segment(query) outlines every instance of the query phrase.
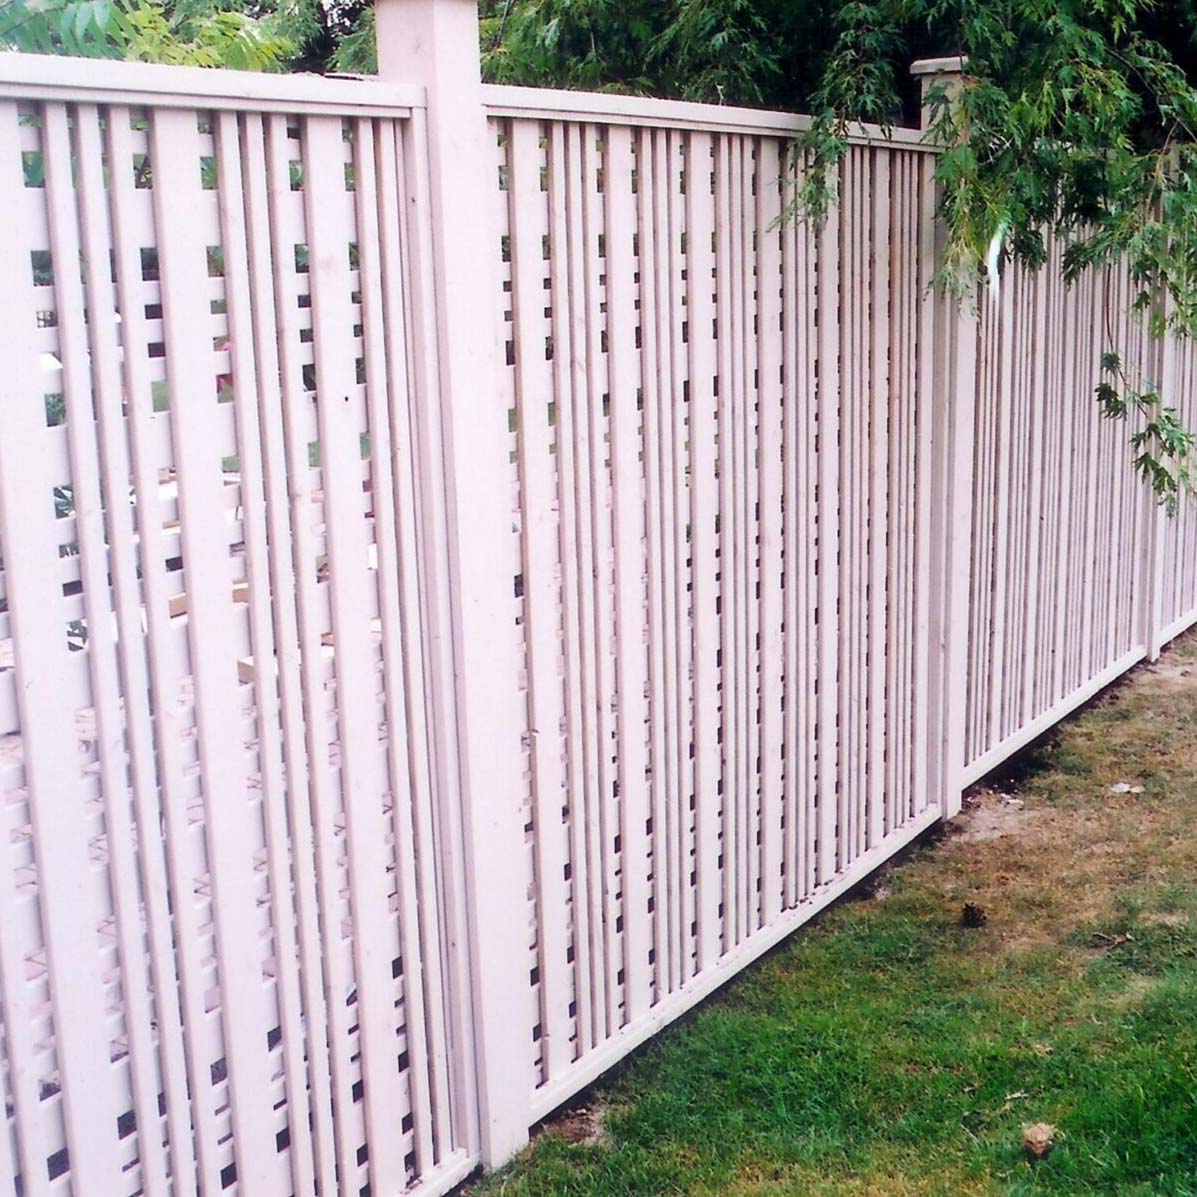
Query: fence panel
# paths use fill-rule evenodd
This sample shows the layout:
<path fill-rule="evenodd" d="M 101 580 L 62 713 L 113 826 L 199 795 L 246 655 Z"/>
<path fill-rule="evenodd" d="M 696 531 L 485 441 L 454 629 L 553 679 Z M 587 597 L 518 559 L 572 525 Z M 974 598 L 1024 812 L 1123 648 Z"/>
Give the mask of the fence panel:
<path fill-rule="evenodd" d="M 1152 569 L 1147 538 L 1152 499 L 1131 468 L 1126 424 L 1101 420 L 1094 394 L 1104 352 L 1112 345 L 1133 375 L 1154 376 L 1144 323 L 1126 313 L 1132 297 L 1129 275 L 1122 267 L 1087 273 L 1069 288 L 1060 279 L 1061 244 L 1053 241 L 1046 269 L 1032 273 L 1014 269 L 1005 274 L 996 300 L 986 291 L 980 302 L 976 383 L 971 612 L 965 782 L 976 780 L 1148 653 L 1147 588 Z"/>
<path fill-rule="evenodd" d="M 843 168 L 840 215 L 820 234 L 780 217 L 796 178 L 782 138 L 607 120 L 563 120 L 497 111 L 492 121 L 504 211 L 500 250 L 508 311 L 506 397 L 510 412 L 516 609 L 525 651 L 529 921 L 529 1037 L 535 1056 L 534 1115 L 547 1111 L 835 892 L 936 814 L 926 787 L 930 427 L 922 376 L 928 357 L 927 261 L 918 251 L 932 193 L 924 152 L 854 145 Z"/>
<path fill-rule="evenodd" d="M 212 108 L 113 89 L 91 99 L 0 99 L 0 187 L 14 227 L 5 241 L 5 432 L 0 448 L 0 526 L 5 550 L 2 670 L 12 685 L 3 729 L 0 995 L 5 1106 L 0 1192 L 297 1194 L 446 1188 L 477 1156 L 467 1128 L 473 1072 L 453 1047 L 465 997 L 448 980 L 467 971 L 444 897 L 448 793 L 428 744 L 428 724 L 453 717 L 451 700 L 427 659 L 429 607 L 440 600 L 419 545 L 428 467 L 414 410 L 421 346 L 410 337 L 413 241 L 426 237 L 408 178 L 423 151 L 395 97 L 350 119 L 333 104 L 300 104 L 287 87 L 246 107 L 217 97 Z"/>
<path fill-rule="evenodd" d="M 1197 505 L 1186 495 L 1174 517 L 1167 520 L 1160 511 L 1155 516 L 1156 568 L 1158 572 L 1159 601 L 1155 608 L 1152 647 L 1153 652 L 1197 621 Z M 1183 425 L 1190 430 L 1197 428 L 1197 355 L 1193 342 L 1170 336 L 1164 344 L 1160 379 L 1165 404 L 1176 408 Z"/>

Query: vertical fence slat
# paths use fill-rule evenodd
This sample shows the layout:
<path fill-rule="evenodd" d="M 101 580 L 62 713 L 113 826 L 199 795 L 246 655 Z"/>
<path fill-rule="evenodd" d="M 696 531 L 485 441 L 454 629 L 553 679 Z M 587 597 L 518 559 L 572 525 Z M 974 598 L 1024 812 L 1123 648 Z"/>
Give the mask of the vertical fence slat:
<path fill-rule="evenodd" d="M 887 502 L 889 395 L 890 312 L 889 307 L 890 277 L 889 270 L 891 153 L 881 150 L 876 152 L 872 197 L 871 291 L 870 390 L 868 398 L 869 443 L 868 624 L 867 836 L 866 845 L 870 850 L 880 843 L 885 833 L 885 663 L 889 648 L 885 635 L 886 623 L 885 545 L 889 515 Z"/>
<path fill-rule="evenodd" d="M 403 977 L 403 1034 L 407 1049 L 406 1086 L 413 1128 L 414 1170 L 417 1176 L 430 1172 L 434 1165 L 428 1069 L 428 1032 L 423 987 L 425 964 L 419 941 L 413 830 L 409 803 L 412 769 L 408 741 L 411 720 L 404 672 L 403 616 L 411 611 L 402 601 L 401 569 L 406 564 L 414 575 L 414 551 L 401 552 L 396 516 L 395 468 L 404 469 L 403 455 L 411 450 L 410 436 L 394 437 L 395 412 L 404 410 L 407 398 L 402 291 L 396 230 L 388 220 L 385 233 L 380 229 L 379 212 L 400 211 L 394 137 L 389 126 L 361 119 L 354 125 L 354 170 L 361 288 L 363 345 L 367 386 L 367 416 L 377 572 L 392 829 L 395 843 L 396 897 L 399 920 L 399 961 Z M 414 510 L 414 502 L 405 494 L 403 504 Z"/>
<path fill-rule="evenodd" d="M 268 1023 L 253 930 L 243 913 L 254 907 L 249 805 L 228 800 L 245 789 L 244 761 L 227 749 L 240 737 L 234 716 L 238 707 L 236 662 L 231 652 L 214 654 L 211 645 L 232 645 L 232 603 L 228 584 L 227 545 L 216 522 L 204 514 L 221 509 L 221 461 L 203 405 L 215 403 L 215 382 L 206 346 L 193 333 L 208 318 L 206 255 L 191 213 L 200 203 L 199 144 L 194 113 L 155 111 L 150 124 L 151 155 L 160 185 L 154 187 L 173 434 L 188 593 L 188 621 L 217 941 L 218 970 L 226 989 L 223 1014 L 239 1185 L 249 1190 L 276 1183 L 278 1162 L 273 1150 L 266 1053 Z"/>
<path fill-rule="evenodd" d="M 316 402 L 323 481 L 340 755 L 341 797 L 345 815 L 359 1033 L 371 1182 L 380 1192 L 406 1184 L 399 1140 L 386 1125 L 401 1101 L 394 1052 L 393 1004 L 380 982 L 391 975 L 385 877 L 382 767 L 372 680 L 368 691 L 362 683 L 375 675 L 369 623 L 360 617 L 367 607 L 368 558 L 361 483 L 360 429 L 351 396 L 355 386 L 354 359 L 338 347 L 353 326 L 349 243 L 357 234 L 348 225 L 344 170 L 310 171 L 305 180 L 315 360 Z M 344 131 L 340 120 L 312 117 L 305 122 L 303 145 L 306 161 L 339 161 Z"/>
<path fill-rule="evenodd" d="M 917 399 L 914 425 L 916 533 L 914 548 L 917 562 L 915 603 L 912 735 L 914 739 L 912 786 L 915 804 L 912 815 L 940 801 L 928 792 L 928 715 L 931 642 L 931 566 L 935 549 L 931 540 L 932 513 L 931 478 L 932 446 L 931 399 L 935 383 L 934 326 L 937 297 L 934 290 L 937 203 L 934 180 L 935 160 L 927 154 L 920 160 L 920 221 L 918 291 L 919 298 Z"/>
<path fill-rule="evenodd" d="M 659 339 L 663 377 L 661 413 L 665 468 L 662 491 L 667 585 L 667 726 L 669 730 L 667 752 L 670 880 L 669 893 L 671 933 L 671 989 L 677 989 L 687 977 L 687 934 L 684 897 L 687 888 L 685 772 L 688 738 L 685 733 L 685 691 L 688 681 L 686 656 L 683 646 L 686 616 L 684 611 L 685 561 L 681 543 L 686 529 L 679 516 L 684 509 L 685 472 L 682 460 L 684 407 L 677 349 L 677 275 L 679 268 L 680 242 L 675 195 L 680 168 L 677 157 L 675 132 L 665 131 L 657 139 L 659 169 L 657 245 L 661 288 Z"/>
<path fill-rule="evenodd" d="M 584 689 L 581 638 L 580 557 L 578 523 L 577 415 L 573 391 L 578 362 L 572 351 L 574 323 L 573 249 L 576 235 L 569 213 L 574 191 L 567 183 L 569 163 L 565 128 L 555 121 L 550 130 L 550 278 L 553 303 L 554 389 L 558 426 L 558 499 L 560 507 L 565 702 L 570 871 L 571 950 L 573 955 L 574 1024 L 577 1050 L 582 1053 L 593 1043 L 589 978 L 589 912 L 585 899 L 584 856 L 581 850 L 587 779 L 585 739 L 583 729 Z"/>
<path fill-rule="evenodd" d="M 286 320 L 281 328 L 276 320 L 265 128 L 261 116 L 247 114 L 242 145 L 246 221 L 253 234 L 248 239 L 249 288 L 247 297 L 259 359 L 254 397 L 261 445 L 269 566 L 268 584 L 274 600 L 271 605 L 282 739 L 285 810 L 294 872 L 294 901 L 297 920 L 297 948 L 301 965 L 303 1026 L 288 1028 L 304 1049 L 306 1092 L 288 1112 L 289 1121 L 307 1118 L 310 1122 L 291 1131 L 291 1150 L 301 1155 L 296 1171 L 297 1180 L 311 1164 L 313 1180 L 323 1191 L 332 1183 L 333 1153 L 327 1038 L 324 1029 L 324 997 L 312 827 L 307 801 L 308 784 L 297 616 L 292 597 L 296 590 L 290 543 L 292 534 L 280 380 L 279 333 L 286 333 Z"/>
<path fill-rule="evenodd" d="M 856 527 L 859 510 L 857 454 L 860 433 L 858 408 L 861 366 L 858 349 L 862 324 L 860 305 L 863 280 L 859 257 L 860 195 L 859 156 L 851 149 L 841 162 L 839 182 L 841 197 L 838 209 L 840 292 L 840 434 L 836 448 L 840 478 L 840 546 L 836 565 L 841 602 L 840 634 L 838 640 L 838 757 L 840 764 L 837 809 L 837 864 L 845 869 L 853 856 L 857 785 L 856 729 L 860 695 L 856 682 L 857 647 L 856 626 L 860 605 L 855 599 Z"/>
<path fill-rule="evenodd" d="M 909 162 L 903 157 L 896 162 L 893 174 L 893 202 L 895 213 L 891 236 L 891 329 L 893 393 L 888 430 L 890 464 L 887 507 L 890 512 L 887 617 L 887 825 L 891 830 L 902 824 L 905 787 L 902 774 L 905 741 L 902 729 L 903 705 L 908 692 L 902 680 L 902 666 L 909 633 L 905 625 L 907 589 L 904 584 L 903 567 L 910 504 L 903 488 L 905 459 L 903 433 L 911 404 L 908 366 L 910 353 L 909 314 L 910 231 Z"/>
<path fill-rule="evenodd" d="M 818 694 L 817 882 L 826 885 L 834 876 L 837 866 L 838 765 L 837 760 L 839 595 L 838 591 L 839 501 L 838 445 L 840 396 L 837 312 L 840 289 L 837 239 L 834 223 L 828 220 L 818 235 L 818 353 L 819 365 L 817 399 L 818 419 L 817 480 L 818 560 Z"/>
<path fill-rule="evenodd" d="M 801 710 L 806 702 L 800 665 L 800 570 L 806 565 L 799 557 L 799 524 L 805 521 L 805 503 L 799 509 L 804 462 L 800 463 L 799 407 L 801 388 L 799 357 L 799 270 L 796 222 L 791 219 L 783 223 L 781 241 L 781 267 L 780 358 L 782 375 L 780 452 L 782 457 L 782 586 L 784 635 L 781 698 L 784 710 L 782 730 L 784 838 L 782 859 L 785 879 L 782 909 L 794 907 L 802 890 L 801 839 L 805 822 L 800 781 L 805 761 L 800 745 Z M 787 146 L 780 158 L 782 206 L 787 213 L 794 197 L 797 168 L 796 153 Z"/>
<path fill-rule="evenodd" d="M 462 849 L 467 835 L 482 836 L 481 828 L 468 827 L 462 808 L 463 771 L 476 771 L 478 762 L 467 758 L 458 721 L 459 694 L 454 629 L 461 614 L 453 608 L 457 580 L 450 559 L 450 529 L 454 500 L 446 478 L 451 430 L 441 409 L 442 349 L 435 298 L 437 292 L 429 130 L 424 112 L 413 110 L 408 131 L 396 143 L 401 189 L 412 217 L 398 226 L 404 256 L 411 263 L 404 282 L 412 289 L 405 330 L 413 392 L 406 413 L 395 407 L 397 438 L 408 432 L 414 458 L 402 529 L 409 557 L 420 571 L 404 570 L 405 603 L 411 626 L 404 658 L 408 688 L 425 699 L 413 704 L 410 731 L 413 743 L 425 749 L 416 776 L 412 816 L 415 860 L 419 875 L 421 944 L 427 980 L 434 1146 L 441 1161 L 452 1158 L 451 1148 L 472 1154 L 503 1137 L 519 1140 L 520 1120 L 480 1108 L 485 1078 L 476 1057 L 482 1035 L 494 1036 L 494 1025 L 475 1029 L 475 1006 L 480 990 L 467 920 L 469 859 Z M 515 859 L 513 829 L 500 821 L 495 839 L 508 863 Z M 513 1000 L 523 979 L 516 968 L 498 977 L 507 1000 Z M 514 667 L 514 645 L 500 636 L 497 649 L 510 670 Z M 507 719 L 498 716 L 490 730 L 500 738 L 513 731 Z M 509 1065 L 530 1065 L 530 1060 L 513 1044 Z M 483 473 L 492 489 L 508 479 L 505 470 L 496 478 Z M 521 926 L 508 942 L 509 952 L 526 934 Z M 480 813 L 480 822 L 499 815 L 490 808 Z M 506 765 L 499 775 L 504 785 L 512 784 Z M 518 1092 L 510 1104 L 520 1110 Z"/>
<path fill-rule="evenodd" d="M 748 718 L 749 657 L 746 636 L 747 621 L 747 544 L 746 517 L 747 431 L 744 367 L 746 266 L 744 248 L 744 138 L 728 137 L 727 173 L 729 193 L 728 215 L 729 305 L 728 309 L 729 339 L 726 368 L 722 376 L 728 387 L 729 501 L 721 515 L 730 529 L 725 567 L 731 614 L 729 637 L 732 653 L 731 695 L 734 713 L 729 791 L 725 797 L 730 807 L 730 836 L 725 849 L 734 897 L 733 943 L 741 943 L 750 927 L 748 808 L 750 801 L 748 760 L 751 731 Z"/>
<path fill-rule="evenodd" d="M 72 351 L 89 355 L 94 389 L 89 396 L 84 390 L 87 362 L 73 362 L 78 384 L 67 425 L 88 630 L 88 639 L 113 906 L 132 1065 L 132 1096 L 139 1129 L 138 1150 L 143 1186 L 148 1194 L 165 1193 L 166 1163 L 158 1130 L 158 1082 L 151 1022 L 148 968 L 142 954 L 141 889 L 125 762 L 126 733 L 118 675 L 118 652 L 127 675 L 129 656 L 141 649 L 137 620 L 125 621 L 122 636 L 109 610 L 109 576 L 120 575 L 126 614 L 137 579 L 129 577 L 128 559 L 108 547 L 133 542 L 129 504 L 104 497 L 125 496 L 129 476 L 124 457 L 115 301 L 112 288 L 99 114 L 90 104 L 75 109 L 75 174 L 82 237 L 77 242 L 73 230 L 51 228 L 55 254 L 59 261 L 82 259 L 86 298 L 77 273 L 56 276 L 56 297 L 64 342 L 78 339 Z M 54 109 L 46 111 L 47 154 L 62 156 L 57 169 L 65 169 L 70 150 Z M 144 738 L 139 740 L 140 780 L 147 785 Z M 70 350 L 64 343 L 64 363 L 70 380 Z M 131 725 L 128 744 L 132 757 L 133 741 Z"/>
<path fill-rule="evenodd" d="M 614 833 L 610 814 L 613 803 L 613 756 L 611 640 L 612 610 L 608 581 L 612 551 L 607 479 L 606 406 L 609 385 L 602 346 L 604 266 L 602 238 L 602 208 L 599 187 L 601 129 L 588 125 L 583 128 L 581 141 L 583 262 L 585 286 L 585 355 L 590 489 L 588 499 L 592 560 L 590 584 L 594 662 L 590 700 L 595 734 L 595 804 L 588 819 L 592 913 L 592 943 L 598 981 L 595 991 L 596 1033 L 604 1039 L 618 1028 L 615 935 L 615 884 L 612 861 Z"/>
<path fill-rule="evenodd" d="M 222 112 L 216 119 L 216 146 L 232 364 L 232 382 L 238 427 L 238 465 L 245 530 L 252 653 L 259 666 L 254 677 L 263 812 L 265 816 L 273 930 L 293 1182 L 298 1192 L 314 1188 L 298 962 L 298 954 L 285 814 L 285 781 L 277 684 L 265 662 L 275 660 L 261 445 L 258 426 L 259 376 L 255 359 L 239 129 L 236 114 Z"/>
<path fill-rule="evenodd" d="M 648 188 L 641 231 L 651 249 L 643 258 L 651 278 L 650 304 L 644 326 L 645 377 L 652 371 L 651 404 L 645 401 L 646 445 L 652 455 L 652 471 L 649 480 L 652 564 L 649 571 L 656 584 L 650 595 L 656 674 L 652 690 L 657 733 L 652 770 L 655 796 L 654 831 L 654 870 L 663 949 L 659 956 L 658 974 L 662 993 L 671 992 L 677 985 L 679 947 L 677 937 L 675 769 L 674 678 L 672 519 L 671 375 L 669 350 L 668 167 L 666 155 L 667 131 L 652 130 L 645 133 Z"/>
<path fill-rule="evenodd" d="M 75 726 L 75 710 L 65 709 L 67 697 L 76 691 L 68 682 L 67 646 L 51 486 L 45 458 L 45 418 L 40 381 L 30 317 L 34 310 L 28 255 L 22 262 L 17 238 L 4 238 L 14 251 L 4 270 L 5 377 L 5 429 L 0 441 L 0 523 L 5 553 L 5 581 L 14 642 L 18 697 L 40 911 L 49 971 L 56 1058 L 61 1076 L 73 1190 L 81 1194 L 111 1192 L 119 1175 L 112 1130 L 92 1114 L 95 1108 L 117 1109 L 117 1091 L 102 1019 L 95 1017 L 96 998 L 103 993 L 97 937 L 98 914 L 92 901 L 81 773 L 74 753 L 60 751 L 61 728 Z M 44 106 L 46 197 L 57 302 L 70 314 L 72 289 L 78 286 L 79 253 L 66 110 L 59 105 Z M 79 305 L 71 322 L 60 330 L 64 393 L 72 423 L 91 421 L 86 332 Z M 0 150 L 7 163 L 4 177 L 5 211 L 16 211 L 23 185 L 15 103 L 0 104 Z M 79 516 L 100 520 L 98 499 L 81 493 L 75 506 Z M 45 1156 L 29 1161 L 30 1185 L 47 1168 Z M 28 494 L 21 476 L 39 479 L 44 489 L 39 499 Z M 96 612 L 97 634 L 112 635 Z M 6 1040 L 30 1030 L 6 1027 Z M 102 537 L 102 530 L 93 522 L 92 537 Z M 92 552 L 104 551 L 93 539 Z"/>
<path fill-rule="evenodd" d="M 580 728 L 571 781 L 571 873 L 574 881 L 573 908 L 579 1050 L 584 1051 L 604 1037 L 598 1022 L 603 1010 L 601 967 L 593 923 L 602 919 L 593 898 L 590 816 L 600 798 L 597 756 L 599 749 L 592 698 L 595 675 L 592 590 L 589 581 L 593 575 L 590 505 L 590 420 L 586 370 L 588 304 L 584 268 L 586 245 L 583 221 L 582 170 L 582 128 L 571 124 L 565 133 L 566 227 L 568 251 L 568 341 L 562 345 L 571 366 L 568 396 L 560 395 L 562 436 L 567 439 L 570 488 L 565 515 L 566 528 L 575 530 L 574 552 L 563 552 L 563 559 L 571 565 L 566 584 L 566 603 L 576 611 L 576 626 L 570 629 L 567 609 L 567 637 L 577 654 L 572 673 L 577 697 L 570 723 Z"/>
<path fill-rule="evenodd" d="M 713 142 L 709 134 L 693 133 L 688 142 L 686 201 L 687 253 L 687 317 L 689 332 L 689 367 L 691 503 L 694 638 L 696 855 L 698 924 L 698 968 L 700 973 L 713 965 L 721 949 L 719 853 L 720 751 L 717 700 L 719 682 L 718 545 L 718 490 L 716 432 L 715 255 L 715 211 L 713 191 Z"/>
<path fill-rule="evenodd" d="M 384 649 L 387 658 L 388 718 L 391 748 L 398 899 L 416 1172 L 422 1177 L 449 1154 L 453 1140 L 443 996 L 448 979 L 440 952 L 439 925 L 449 909 L 436 903 L 435 845 L 430 831 L 434 764 L 427 726 L 425 659 L 422 640 L 419 554 L 420 514 L 416 490 L 418 455 L 409 406 L 417 372 L 408 364 L 412 341 L 411 304 L 404 300 L 411 287 L 408 223 L 379 218 L 379 277 L 374 302 L 380 304 L 381 330 L 365 329 L 368 338 L 382 337 L 386 361 L 388 406 L 385 413 L 377 396 L 372 402 L 371 417 L 379 474 L 376 508 Z M 401 124 L 377 130 L 378 213 L 369 215 L 371 222 L 387 212 L 399 212 L 406 198 Z M 370 254 L 365 254 L 362 268 L 370 268 Z"/>
<path fill-rule="evenodd" d="M 736 942 L 735 819 L 737 701 L 735 685 L 737 655 L 734 636 L 735 590 L 733 495 L 732 332 L 731 297 L 732 290 L 730 145 L 728 135 L 720 134 L 715 141 L 715 199 L 714 208 L 715 251 L 717 446 L 720 645 L 721 843 L 722 919 L 725 951 Z"/>
<path fill-rule="evenodd" d="M 743 561 L 738 578 L 741 588 L 741 629 L 743 658 L 746 668 L 742 689 L 741 826 L 743 839 L 744 883 L 743 936 L 747 938 L 760 928 L 761 870 L 760 692 L 759 507 L 758 464 L 759 458 L 757 304 L 758 279 L 756 245 L 758 234 L 754 194 L 760 183 L 757 155 L 757 138 L 739 137 L 741 171 L 738 195 L 741 206 L 736 228 L 739 234 L 740 269 L 737 275 L 741 319 L 737 358 L 740 413 L 741 504 Z"/>
<path fill-rule="evenodd" d="M 798 338 L 795 487 L 796 502 L 802 502 L 802 550 L 799 557 L 801 607 L 795 612 L 798 623 L 798 683 L 802 697 L 798 726 L 802 751 L 797 756 L 802 763 L 797 798 L 801 819 L 798 843 L 800 858 L 800 896 L 810 895 L 816 883 L 818 825 L 816 807 L 818 792 L 817 721 L 821 713 L 816 691 L 816 673 L 820 656 L 818 626 L 820 592 L 815 570 L 817 565 L 819 528 L 817 501 L 818 474 L 817 455 L 819 409 L 818 386 L 820 342 L 817 330 L 819 299 L 817 292 L 818 260 L 818 234 L 804 222 L 796 229 L 800 304 L 795 322 Z"/>
<path fill-rule="evenodd" d="M 570 1051 L 567 1021 L 568 994 L 558 992 L 566 950 L 565 906 L 555 898 L 555 889 L 564 883 L 564 844 L 558 832 L 565 787 L 558 730 L 563 719 L 562 694 L 557 672 L 558 641 L 556 589 L 556 537 L 549 421 L 552 369 L 546 357 L 547 322 L 545 318 L 538 141 L 540 129 L 529 121 L 513 121 L 510 131 L 510 171 L 512 294 L 515 328 L 516 392 L 524 554 L 529 701 L 535 806 L 539 932 L 542 966 L 540 976 L 543 1015 L 542 1044 L 550 1074 L 562 1067 L 561 1055 Z"/>
<path fill-rule="evenodd" d="M 605 203 L 608 333 L 613 493 L 615 610 L 618 647 L 616 683 L 620 737 L 618 774 L 621 811 L 623 910 L 623 948 L 627 1021 L 634 1022 L 647 1011 L 652 995 L 648 909 L 650 889 L 647 824 L 651 809 L 647 784 L 648 659 L 644 649 L 643 575 L 644 571 L 644 512 L 642 504 L 639 381 L 634 352 L 636 321 L 634 285 L 636 216 L 630 183 L 633 163 L 631 132 L 625 128 L 611 128 L 607 134 Z"/>
<path fill-rule="evenodd" d="M 760 752 L 762 877 L 761 920 L 770 925 L 781 911 L 783 899 L 783 801 L 782 780 L 783 739 L 782 708 L 784 650 L 782 601 L 783 528 L 782 523 L 783 467 L 781 281 L 781 206 L 779 142 L 770 138 L 759 141 L 757 171 L 758 298 L 757 331 L 759 351 L 760 471 L 759 477 L 760 639 Z"/>
<path fill-rule="evenodd" d="M 174 1078 L 166 1093 L 173 1179 L 178 1190 L 217 1184 L 215 1113 L 205 1072 L 209 1063 L 198 1058 L 197 1043 L 205 1017 L 202 945 L 195 901 L 173 897 L 194 892 L 193 880 L 181 872 L 183 849 L 189 834 L 184 799 L 183 743 L 178 716 L 178 682 L 171 638 L 166 560 L 171 554 L 164 531 L 152 387 L 144 356 L 126 351 L 123 362 L 123 386 L 127 404 L 145 628 L 148 634 L 150 695 L 155 723 L 162 814 L 158 815 L 154 795 L 138 786 L 139 822 L 150 836 L 162 831 L 168 882 L 172 898 L 161 895 L 159 920 L 153 920 L 154 897 L 146 895 L 152 921 L 161 921 L 156 936 L 164 972 L 157 973 L 163 1033 L 172 1038 L 170 1019 L 173 993 L 161 992 L 162 977 L 177 973 L 181 1001 L 176 1045 L 166 1047 Z M 142 345 L 149 339 L 142 291 L 143 275 L 142 247 L 150 231 L 143 226 L 132 170 L 113 170 L 109 176 L 117 294 L 122 320 L 122 341 L 125 346 Z M 132 115 L 126 107 L 108 109 L 107 149 L 110 162 L 133 162 Z M 175 969 L 168 964 L 170 916 L 174 915 Z M 131 707 L 133 726 L 152 717 L 149 700 L 144 711 Z M 179 1053 L 185 1051 L 186 1076 L 178 1075 Z M 143 867 L 154 869 L 152 853 L 143 854 Z"/>
<path fill-rule="evenodd" d="M 313 1073 L 313 1105 L 317 1112 L 317 1165 L 320 1176 L 353 1175 L 357 1163 L 346 1130 L 324 1121 L 317 1097 L 325 1086 L 323 1062 L 327 1050 L 328 1103 L 344 1117 L 353 1108 L 347 997 L 354 983 L 344 952 L 329 949 L 332 929 L 340 930 L 335 853 L 335 798 L 327 731 L 330 716 L 321 640 L 323 632 L 316 530 L 319 514 L 309 447 L 311 401 L 303 387 L 303 363 L 300 317 L 302 295 L 296 272 L 296 246 L 307 244 L 302 221 L 305 197 L 292 192 L 288 120 L 282 115 L 269 117 L 266 130 L 267 186 L 281 379 L 281 419 L 285 448 L 296 605 L 296 629 L 303 711 L 304 748 L 307 761 L 307 802 L 313 831 L 315 888 L 323 935 L 323 976 L 320 991 L 308 990 L 308 1029 L 318 1039 L 309 1052 Z M 289 664 L 289 652 L 281 660 Z"/>

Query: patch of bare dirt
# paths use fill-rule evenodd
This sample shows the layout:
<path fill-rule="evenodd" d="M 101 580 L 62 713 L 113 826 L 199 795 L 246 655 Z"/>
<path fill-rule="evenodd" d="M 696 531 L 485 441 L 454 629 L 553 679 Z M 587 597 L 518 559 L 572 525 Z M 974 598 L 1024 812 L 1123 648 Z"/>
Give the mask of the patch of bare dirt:
<path fill-rule="evenodd" d="M 567 1143 L 599 1147 L 609 1141 L 606 1123 L 607 1107 L 599 1101 L 565 1110 L 556 1115 L 542 1127 L 540 1134 L 550 1135 Z"/>
<path fill-rule="evenodd" d="M 1162 688 L 1170 688 L 1187 689 L 1197 686 L 1197 667 L 1192 659 L 1179 654 L 1165 654 L 1156 662 L 1141 666 L 1143 676 L 1152 678 L 1154 683 Z"/>
<path fill-rule="evenodd" d="M 948 824 L 948 836 L 960 843 L 985 842 L 1023 833 L 1042 816 L 1042 811 L 1028 808 L 1024 799 L 1017 796 L 993 791 L 982 790 L 967 796 L 962 812 Z"/>
<path fill-rule="evenodd" d="M 1128 894 L 1147 902 L 1146 920 L 1162 891 L 1194 876 L 1197 869 L 1197 840 L 1191 833 L 1197 795 L 1197 737 L 1193 733 L 1197 704 L 1197 635 L 1191 633 L 1174 644 L 1157 663 L 1139 666 L 1077 718 L 1067 720 L 1025 773 L 1014 765 L 996 782 L 967 794 L 963 811 L 949 826 L 933 884 L 942 890 L 946 909 L 956 912 L 967 902 L 982 906 L 989 916 L 983 935 L 992 949 L 1019 952 L 1043 946 L 1068 944 L 1078 928 L 1103 925 L 1118 914 L 1119 904 Z M 1179 923 L 1185 915 L 1159 912 Z M 1083 967 L 1085 952 L 1077 947 L 1078 966 Z"/>

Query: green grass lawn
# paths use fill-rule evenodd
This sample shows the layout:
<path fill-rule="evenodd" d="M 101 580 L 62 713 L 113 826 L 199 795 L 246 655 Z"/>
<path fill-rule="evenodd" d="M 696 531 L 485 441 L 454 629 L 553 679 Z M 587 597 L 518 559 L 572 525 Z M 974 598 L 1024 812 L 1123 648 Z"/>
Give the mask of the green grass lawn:
<path fill-rule="evenodd" d="M 472 1197 L 643 1194 L 842 1195 L 1086 1194 L 1197 1197 L 1197 638 L 1190 636 L 1062 727 L 1051 741 L 972 797 L 961 823 L 940 842 L 922 844 L 863 896 L 843 901 L 654 1042 L 542 1132 L 514 1165 L 469 1187 Z M 1056 1147 L 1033 1165 L 1022 1148 L 1023 1125 L 1041 1121 L 1059 1128 Z M 988 922 L 973 931 L 960 925 L 965 901 L 983 906 Z M 1110 794 L 1120 780 L 1144 787 L 1142 794 Z"/>

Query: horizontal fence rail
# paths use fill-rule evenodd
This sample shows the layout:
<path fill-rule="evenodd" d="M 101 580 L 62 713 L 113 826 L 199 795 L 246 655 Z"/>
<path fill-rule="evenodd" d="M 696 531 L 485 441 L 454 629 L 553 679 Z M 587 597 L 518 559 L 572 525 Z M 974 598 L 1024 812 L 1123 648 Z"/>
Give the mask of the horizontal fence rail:
<path fill-rule="evenodd" d="M 446 1193 L 475 1167 L 510 1157 L 533 1124 L 947 814 L 973 781 L 1197 619 L 1197 515 L 1191 502 L 1168 519 L 1132 472 L 1125 425 L 1100 421 L 1092 390 L 1109 347 L 1197 424 L 1197 361 L 1189 341 L 1153 341 L 1127 312 L 1132 283 L 1120 267 L 1061 284 L 1057 242 L 1043 272 L 1006 271 L 996 292 L 959 307 L 932 289 L 938 245 L 934 149 L 917 130 L 852 129 L 831 218 L 821 229 L 785 216 L 806 165 L 792 140 L 809 118 L 716 106 L 480 85 L 473 0 L 384 0 L 379 12 L 381 80 L 284 78 L 7 55 L 0 59 L 0 199 L 11 225 L 0 246 L 3 429 L 0 444 L 0 983 L 0 1197 Z"/>

